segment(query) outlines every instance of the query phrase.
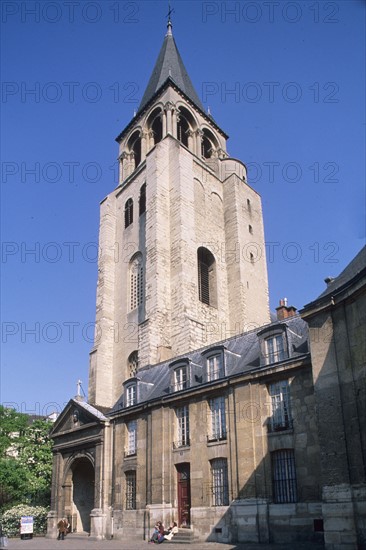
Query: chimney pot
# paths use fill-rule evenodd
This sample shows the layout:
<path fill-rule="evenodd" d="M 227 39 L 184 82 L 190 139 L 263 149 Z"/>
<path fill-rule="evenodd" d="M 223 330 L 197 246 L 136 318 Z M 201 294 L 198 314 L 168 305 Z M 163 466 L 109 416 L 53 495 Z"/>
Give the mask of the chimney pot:
<path fill-rule="evenodd" d="M 288 306 L 287 303 L 287 298 L 284 298 L 279 301 L 280 305 L 276 308 L 277 314 L 277 319 L 279 320 L 283 320 L 289 317 L 291 317 L 295 315 L 297 310 L 294 306 Z"/>

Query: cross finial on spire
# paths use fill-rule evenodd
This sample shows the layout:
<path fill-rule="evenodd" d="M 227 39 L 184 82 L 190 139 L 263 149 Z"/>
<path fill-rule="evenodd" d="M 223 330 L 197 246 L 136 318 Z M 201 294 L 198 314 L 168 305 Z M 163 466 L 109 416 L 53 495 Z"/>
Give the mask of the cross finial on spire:
<path fill-rule="evenodd" d="M 171 8 L 170 2 L 168 5 L 169 8 L 168 13 L 166 17 L 168 18 L 167 29 L 167 35 L 172 35 L 172 27 L 171 14 L 175 12 L 174 8 Z"/>

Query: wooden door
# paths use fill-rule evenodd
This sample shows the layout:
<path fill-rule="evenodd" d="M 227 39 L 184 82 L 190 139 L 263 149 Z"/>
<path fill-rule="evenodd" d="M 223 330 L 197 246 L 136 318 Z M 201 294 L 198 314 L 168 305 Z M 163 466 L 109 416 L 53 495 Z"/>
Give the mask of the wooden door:
<path fill-rule="evenodd" d="M 188 463 L 176 465 L 177 470 L 178 492 L 178 517 L 179 527 L 189 527 L 190 525 L 191 491 L 190 493 L 190 464 Z"/>

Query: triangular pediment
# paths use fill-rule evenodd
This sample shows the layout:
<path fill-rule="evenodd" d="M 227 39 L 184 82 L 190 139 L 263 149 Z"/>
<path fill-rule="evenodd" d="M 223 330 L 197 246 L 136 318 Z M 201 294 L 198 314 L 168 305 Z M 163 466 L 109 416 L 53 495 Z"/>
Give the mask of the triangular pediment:
<path fill-rule="evenodd" d="M 103 424 L 108 421 L 108 419 L 103 412 L 86 402 L 75 399 L 71 399 L 65 407 L 55 422 L 51 434 L 51 438 L 59 434 L 86 427 L 98 424 Z"/>

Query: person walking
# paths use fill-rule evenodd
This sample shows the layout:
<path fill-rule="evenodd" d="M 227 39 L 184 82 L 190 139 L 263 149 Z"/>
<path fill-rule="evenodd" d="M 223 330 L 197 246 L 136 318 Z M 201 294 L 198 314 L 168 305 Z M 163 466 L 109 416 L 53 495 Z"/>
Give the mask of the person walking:
<path fill-rule="evenodd" d="M 58 529 L 58 535 L 57 540 L 64 540 L 65 534 L 67 534 L 68 528 L 68 522 L 66 518 L 62 518 L 58 523 L 57 525 Z"/>

